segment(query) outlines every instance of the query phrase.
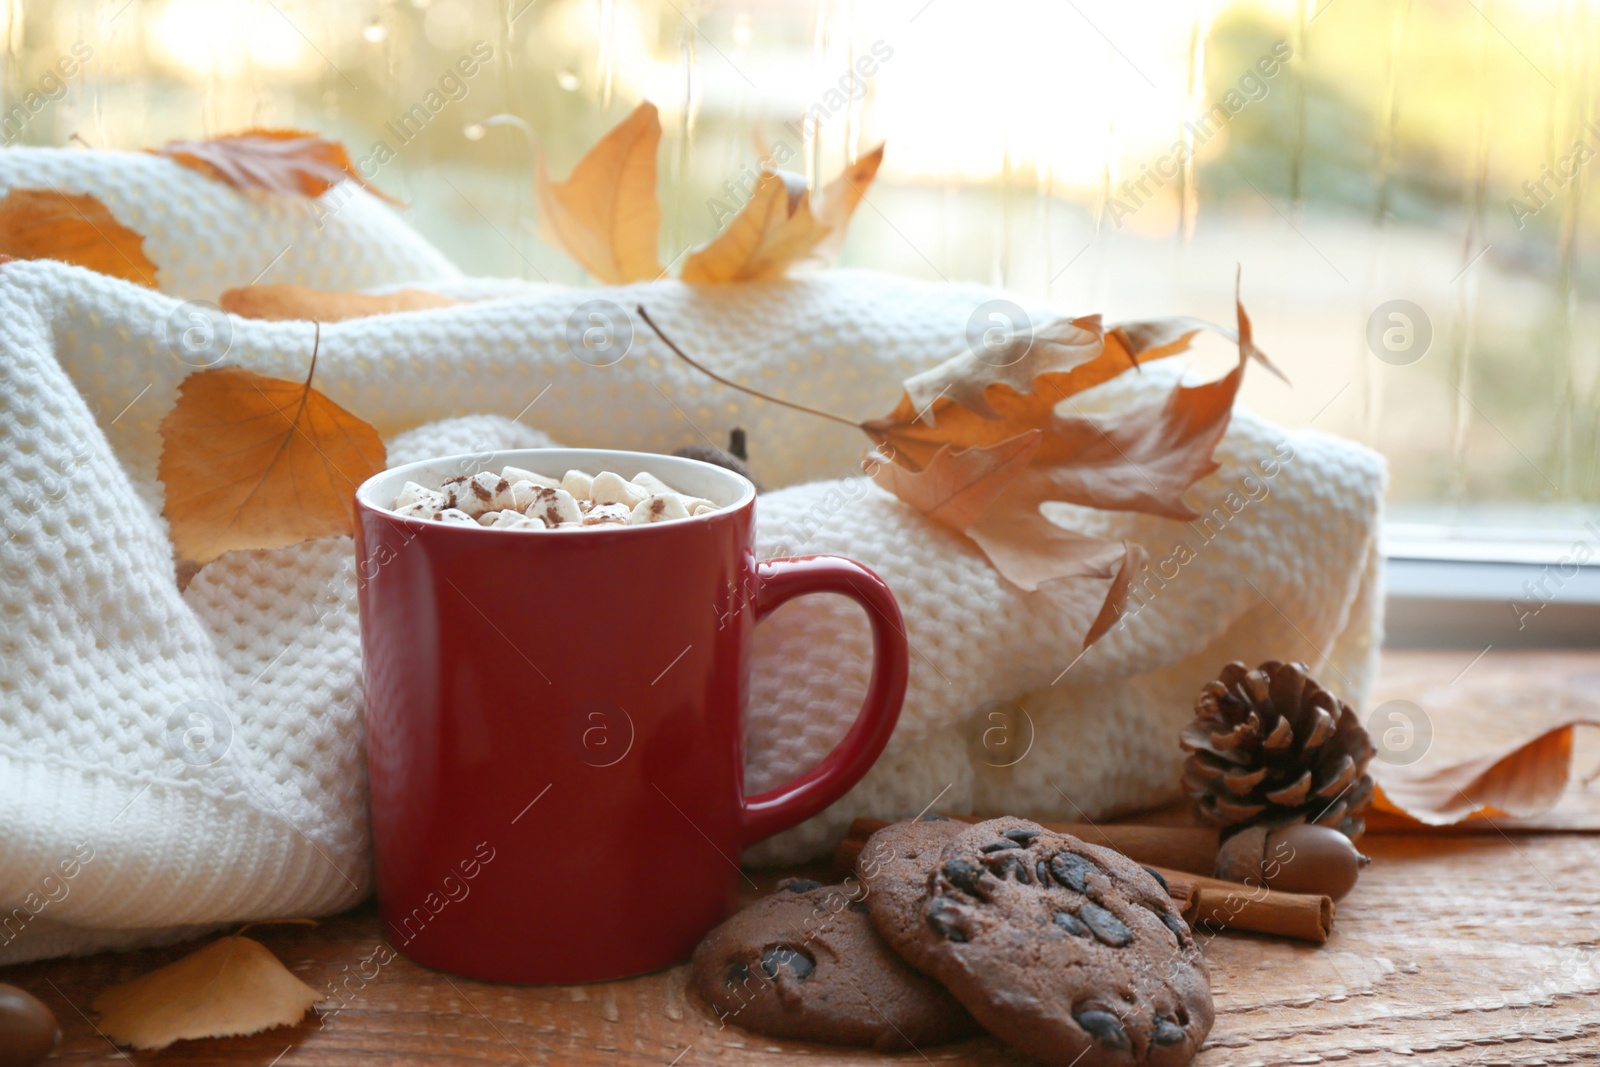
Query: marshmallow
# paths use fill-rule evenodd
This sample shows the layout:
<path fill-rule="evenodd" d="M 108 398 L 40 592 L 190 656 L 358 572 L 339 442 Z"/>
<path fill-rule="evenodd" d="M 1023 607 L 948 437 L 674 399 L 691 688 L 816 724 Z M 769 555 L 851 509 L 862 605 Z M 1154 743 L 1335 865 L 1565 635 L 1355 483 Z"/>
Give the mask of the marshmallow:
<path fill-rule="evenodd" d="M 501 477 L 512 483 L 527 481 L 539 486 L 550 488 L 558 487 L 561 483 L 553 478 L 524 469 L 512 466 L 505 466 L 501 472 Z"/>
<path fill-rule="evenodd" d="M 570 493 L 574 498 L 582 500 L 592 499 L 593 487 L 593 477 L 585 472 L 577 470 L 568 470 L 561 481 L 560 487 Z"/>
<path fill-rule="evenodd" d="M 492 528 L 507 529 L 544 529 L 546 524 L 540 518 L 527 516 L 511 510 L 502 510 L 497 512 L 489 513 L 479 519 L 480 523 Z M 492 521 L 486 521 L 493 515 Z"/>
<path fill-rule="evenodd" d="M 642 471 L 631 480 L 633 484 L 645 490 L 650 495 L 677 494 L 676 490 L 648 471 Z"/>
<path fill-rule="evenodd" d="M 402 516 L 499 529 L 536 529 L 653 523 L 702 515 L 719 509 L 711 501 L 679 492 L 649 472 L 641 472 L 631 482 L 608 470 L 594 476 L 579 470 L 568 470 L 560 481 L 516 466 L 505 466 L 498 475 L 491 470 L 445 479 L 438 491 L 407 480 L 392 506 Z"/>
<path fill-rule="evenodd" d="M 430 490 L 416 482 L 406 481 L 403 486 L 401 493 L 396 497 L 393 506 L 396 510 L 426 498 L 428 494 L 434 494 L 435 490 Z"/>
<path fill-rule="evenodd" d="M 395 509 L 401 515 L 411 518 L 433 519 L 447 507 L 447 498 L 443 493 L 407 482 L 406 491 L 402 492 L 401 498 L 397 498 Z"/>
<path fill-rule="evenodd" d="M 536 491 L 537 495 L 535 500 L 526 510 L 525 514 L 538 517 L 546 527 L 554 527 L 566 524 L 575 524 L 581 522 L 582 514 L 576 499 L 563 488 L 541 488 Z"/>
<path fill-rule="evenodd" d="M 670 492 L 651 496 L 637 504 L 632 510 L 628 518 L 629 524 L 645 524 L 689 517 L 689 513 L 680 497 L 675 493 Z"/>
<path fill-rule="evenodd" d="M 627 505 L 621 504 L 599 504 L 591 507 L 583 515 L 582 522 L 584 526 L 619 524 L 627 524 L 632 510 Z"/>
<path fill-rule="evenodd" d="M 641 487 L 624 480 L 618 475 L 609 471 L 603 471 L 594 478 L 590 496 L 598 504 L 625 504 L 631 509 L 649 498 L 651 494 Z"/>
<path fill-rule="evenodd" d="M 530 481 L 524 479 L 513 482 L 504 494 L 505 499 L 501 509 L 522 512 L 539 499 L 539 495 L 544 488 Z"/>
<path fill-rule="evenodd" d="M 475 519 L 487 511 L 496 510 L 495 501 L 504 480 L 497 474 L 486 470 L 460 481 L 452 479 L 446 483 L 446 491 L 449 496 L 449 507 L 462 511 Z"/>

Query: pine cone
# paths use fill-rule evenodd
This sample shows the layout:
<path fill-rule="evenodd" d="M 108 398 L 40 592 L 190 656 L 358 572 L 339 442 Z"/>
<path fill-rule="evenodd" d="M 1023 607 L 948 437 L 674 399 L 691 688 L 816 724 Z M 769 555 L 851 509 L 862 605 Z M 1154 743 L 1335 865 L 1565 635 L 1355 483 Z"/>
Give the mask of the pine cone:
<path fill-rule="evenodd" d="M 1269 661 L 1252 671 L 1237 661 L 1225 666 L 1216 680 L 1206 683 L 1196 703 L 1196 717 L 1180 732 L 1181 747 L 1192 753 L 1185 762 L 1183 782 L 1201 820 L 1220 826 L 1277 825 L 1306 822 L 1338 828 L 1354 840 L 1365 831 L 1362 815 L 1372 802 L 1374 784 L 1366 769 L 1375 749 L 1352 709 L 1311 679 L 1304 664 Z"/>

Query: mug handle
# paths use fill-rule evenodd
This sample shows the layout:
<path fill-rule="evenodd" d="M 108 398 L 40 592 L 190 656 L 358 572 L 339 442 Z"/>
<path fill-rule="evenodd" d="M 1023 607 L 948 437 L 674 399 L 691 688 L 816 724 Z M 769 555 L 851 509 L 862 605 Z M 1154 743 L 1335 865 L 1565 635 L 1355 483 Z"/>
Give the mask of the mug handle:
<path fill-rule="evenodd" d="M 757 564 L 755 608 L 757 623 L 789 599 L 813 593 L 837 593 L 853 599 L 865 609 L 872 632 L 874 649 L 873 669 L 864 702 L 848 733 L 816 766 L 789 783 L 743 800 L 742 822 L 743 848 L 813 817 L 844 795 L 865 775 L 882 752 L 897 723 L 907 686 L 908 646 L 901 613 L 891 590 L 873 571 L 860 563 L 838 556 L 809 556 L 763 560 Z"/>

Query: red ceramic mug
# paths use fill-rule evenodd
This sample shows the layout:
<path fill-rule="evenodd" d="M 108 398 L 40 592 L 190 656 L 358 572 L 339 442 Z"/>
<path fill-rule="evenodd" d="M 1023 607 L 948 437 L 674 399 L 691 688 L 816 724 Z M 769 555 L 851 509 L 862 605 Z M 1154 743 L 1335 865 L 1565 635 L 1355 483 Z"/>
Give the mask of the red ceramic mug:
<path fill-rule="evenodd" d="M 749 480 L 711 464 L 672 456 L 582 449 L 537 449 L 453 457 L 399 466 L 368 479 L 356 492 L 356 560 L 365 685 L 372 828 L 380 908 L 391 944 L 422 964 L 473 978 L 524 983 L 582 983 L 644 973 L 681 961 L 736 902 L 741 849 L 815 815 L 848 791 L 874 763 L 895 727 L 907 680 L 907 649 L 899 609 L 888 587 L 866 566 L 834 556 L 756 561 L 753 540 L 756 494 Z M 826 591 L 861 602 L 871 624 L 876 659 L 865 702 L 851 730 L 821 763 L 786 786 L 745 797 L 742 734 L 752 631 L 762 617 L 792 597 Z M 403 518 L 388 507 L 407 480 L 434 487 L 448 477 L 509 465 L 559 478 L 569 469 L 653 474 L 671 486 L 721 506 L 700 516 L 648 525 L 535 531 L 493 529 Z"/>

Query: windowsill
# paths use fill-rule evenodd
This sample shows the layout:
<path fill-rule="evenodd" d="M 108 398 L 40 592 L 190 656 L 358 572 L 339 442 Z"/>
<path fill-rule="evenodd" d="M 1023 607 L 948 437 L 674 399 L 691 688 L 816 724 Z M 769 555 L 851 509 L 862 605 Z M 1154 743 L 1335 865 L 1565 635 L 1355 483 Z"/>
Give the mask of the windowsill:
<path fill-rule="evenodd" d="M 1531 530 L 1449 527 L 1403 523 L 1386 525 L 1383 542 L 1386 558 L 1386 646 L 1391 647 L 1600 647 L 1600 520 L 1573 528 Z"/>

